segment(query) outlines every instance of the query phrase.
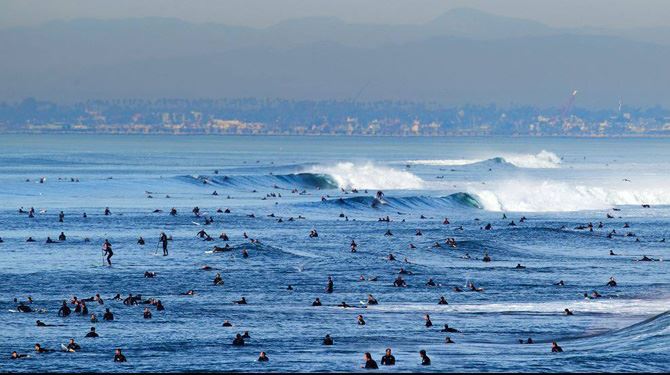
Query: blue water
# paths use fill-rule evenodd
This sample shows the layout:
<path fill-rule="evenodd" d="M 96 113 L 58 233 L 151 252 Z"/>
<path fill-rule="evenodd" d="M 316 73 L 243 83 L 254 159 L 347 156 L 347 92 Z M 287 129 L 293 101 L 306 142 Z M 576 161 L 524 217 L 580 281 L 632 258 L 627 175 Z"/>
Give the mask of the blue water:
<path fill-rule="evenodd" d="M 0 140 L 0 283 L 0 371 L 359 371 L 366 351 L 378 361 L 389 346 L 398 360 L 392 371 L 670 371 L 670 275 L 667 261 L 637 262 L 643 255 L 666 260 L 670 241 L 670 143 L 661 139 L 226 137 L 4 135 Z M 87 298 L 98 292 L 106 304 L 88 303 L 89 311 L 101 318 L 105 307 L 112 309 L 116 321 L 95 323 L 100 338 L 83 338 L 91 326 L 87 316 L 56 317 L 62 299 Z M 143 305 L 129 307 L 110 298 L 118 293 L 160 299 L 167 309 L 143 320 Z M 81 352 L 37 354 L 31 350 L 36 342 L 54 350 L 73 337 L 82 347 Z M 163 231 L 172 236 L 169 257 L 156 256 L 158 234 Z M 114 245 L 113 267 L 102 265 L 101 244 L 106 237 Z M 225 231 L 234 250 L 223 253 L 209 253 Z M 23 301 L 32 296 L 32 307 L 47 312 L 17 313 L 14 298 Z M 406 276 L 407 289 L 391 286 L 401 267 L 414 273 Z M 231 346 L 234 335 L 248 330 L 251 338 L 243 348 Z M 129 362 L 113 363 L 114 348 L 122 348 Z M 63 243 L 45 244 L 47 235 L 55 239 L 62 230 L 69 237 Z M 433 359 L 430 367 L 419 366 L 421 348 Z M 208 243 L 195 236 L 203 228 L 216 240 Z M 16 361 L 7 359 L 14 349 L 31 357 Z M 380 304 L 362 309 L 368 294 L 374 295 Z M 439 331 L 445 322 L 463 332 L 446 334 Z M 328 275 L 334 278 L 334 293 L 324 293 Z M 464 285 L 471 280 L 485 291 L 472 293 Z M 211 279 L 220 271 L 226 285 L 214 286 Z M 551 354 L 551 341 L 557 341 L 565 352 Z M 326 333 L 334 337 L 334 346 L 320 345 Z M 37 210 L 34 219 L 18 212 L 18 208 Z M 268 353 L 269 363 L 255 362 L 260 351 Z M 612 275 L 620 285 L 614 288 L 604 286 Z M 426 329 L 423 315 L 430 314 L 434 326 Z M 356 254 L 348 250 L 352 238 L 359 244 Z M 456 238 L 456 249 L 444 244 L 447 237 Z M 373 198 L 378 189 L 386 194 L 380 203 Z M 37 318 L 56 327 L 35 327 Z M 157 278 L 143 278 L 144 271 L 156 271 Z M 203 217 L 191 214 L 193 206 L 200 206 Z M 597 289 L 602 298 L 583 299 Z M 364 315 L 366 326 L 356 324 L 358 313 Z M 493 258 L 489 264 L 480 260 L 486 251 Z M 249 305 L 231 303 L 245 295 Z M 440 296 L 445 296 L 450 305 L 436 305 Z M 361 308 L 335 307 L 343 301 Z M 143 247 L 135 243 L 140 235 L 148 241 Z M 430 277 L 440 285 L 433 287 L 424 285 Z M 594 230 L 574 228 L 593 222 Z M 318 239 L 307 236 L 313 228 L 319 232 Z M 317 296 L 325 306 L 310 306 Z M 57 222 L 60 210 L 65 211 L 64 223 Z M 518 344 L 531 336 L 536 344 Z M 573 316 L 562 315 L 565 308 L 575 311 Z M 253 245 L 242 233 L 261 242 Z M 456 344 L 444 344 L 447 334 Z M 195 296 L 180 295 L 193 288 Z M 205 265 L 217 268 L 212 271 L 200 270 Z M 221 327 L 225 319 L 235 326 Z M 204 216 L 215 220 L 206 226 Z M 102 215 L 107 206 L 113 215 Z M 391 252 L 398 260 L 386 260 Z M 31 235 L 37 242 L 24 242 Z"/>

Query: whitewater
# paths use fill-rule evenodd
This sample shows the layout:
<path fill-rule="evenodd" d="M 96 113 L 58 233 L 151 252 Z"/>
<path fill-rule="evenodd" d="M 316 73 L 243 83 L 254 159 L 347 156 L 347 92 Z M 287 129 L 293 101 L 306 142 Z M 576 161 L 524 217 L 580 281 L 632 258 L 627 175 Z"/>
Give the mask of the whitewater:
<path fill-rule="evenodd" d="M 670 235 L 670 146 L 662 139 L 304 137 L 7 135 L 0 138 L 0 318 L 2 329 L 0 368 L 3 372 L 151 372 L 195 371 L 278 372 L 361 372 L 362 354 L 369 351 L 377 361 L 388 347 L 398 359 L 391 372 L 424 372 L 416 353 L 423 348 L 432 359 L 432 371 L 451 372 L 614 371 L 637 372 L 670 372 L 670 273 L 668 267 Z M 99 292 L 105 304 L 88 302 L 89 315 L 57 316 L 62 300 L 89 298 Z M 160 299 L 166 310 L 160 311 L 150 304 L 130 306 L 111 298 L 117 294 Z M 33 353 L 34 343 L 56 349 L 72 338 L 82 346 L 78 353 Z M 113 266 L 107 266 L 100 247 L 106 238 L 114 245 Z M 101 317 L 107 307 L 114 313 L 114 321 L 91 322 L 89 314 Z M 159 233 L 170 235 L 169 256 L 162 256 Z M 230 345 L 236 334 L 248 331 L 250 336 L 243 347 Z M 122 348 L 128 363 L 113 363 L 114 348 Z M 13 350 L 31 355 L 21 362 L 6 359 Z M 29 303 L 37 312 L 17 313 L 18 302 Z M 564 353 L 550 353 L 552 340 L 562 345 Z M 94 339 L 84 337 L 93 325 L 100 335 Z M 334 339 L 334 346 L 321 345 L 326 333 Z M 256 362 L 261 350 L 267 353 L 270 362 Z M 335 284 L 331 294 L 325 291 L 329 275 Z M 408 286 L 393 287 L 399 274 Z M 440 332 L 445 323 L 461 332 Z M 217 272 L 224 280 L 223 286 L 212 283 Z M 142 317 L 145 306 L 154 314 L 150 320 Z M 426 328 L 424 315 L 429 314 L 434 325 Z M 369 293 L 380 303 L 366 305 Z M 37 319 L 54 326 L 36 327 Z M 245 296 L 247 305 L 232 304 Z M 617 287 L 605 285 L 613 276 Z M 359 313 L 367 324 L 356 324 Z M 343 301 L 356 308 L 337 307 Z M 311 306 L 318 297 L 324 306 Z M 437 305 L 443 295 L 449 304 Z M 34 207 L 34 218 L 24 213 Z"/>

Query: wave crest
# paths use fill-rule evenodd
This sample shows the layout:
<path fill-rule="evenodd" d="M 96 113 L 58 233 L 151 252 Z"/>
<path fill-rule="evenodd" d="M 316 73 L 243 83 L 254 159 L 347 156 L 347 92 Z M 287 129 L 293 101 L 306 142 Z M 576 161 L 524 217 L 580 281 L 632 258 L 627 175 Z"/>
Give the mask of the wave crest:
<path fill-rule="evenodd" d="M 357 164 L 350 162 L 342 162 L 332 166 L 314 166 L 308 169 L 306 172 L 329 175 L 341 189 L 373 189 L 377 190 L 386 189 L 392 190 L 413 189 L 421 189 L 425 186 L 425 182 L 419 177 L 409 172 L 378 165 L 369 162 L 362 164 Z"/>
<path fill-rule="evenodd" d="M 480 164 L 509 164 L 519 168 L 536 169 L 541 169 L 556 168 L 560 167 L 561 159 L 554 153 L 544 150 L 536 154 L 506 154 L 502 156 L 497 156 L 486 159 L 445 159 L 423 160 L 409 160 L 405 163 L 419 165 L 444 166 L 462 166 Z"/>

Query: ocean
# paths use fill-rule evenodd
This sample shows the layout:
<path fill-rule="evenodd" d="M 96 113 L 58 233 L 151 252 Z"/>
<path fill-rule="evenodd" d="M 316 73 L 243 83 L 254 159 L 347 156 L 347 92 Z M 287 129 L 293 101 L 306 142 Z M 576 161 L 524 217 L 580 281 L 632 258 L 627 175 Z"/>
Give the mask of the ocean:
<path fill-rule="evenodd" d="M 398 361 L 386 371 L 544 371 L 670 371 L 670 274 L 667 260 L 670 240 L 670 144 L 667 139 L 343 137 L 33 135 L 3 135 L 0 139 L 0 342 L 0 371 L 147 372 L 196 371 L 362 371 L 363 353 L 370 352 L 377 362 L 389 347 Z M 93 325 L 88 316 L 57 317 L 61 301 L 94 296 L 98 292 L 105 303 L 87 302 L 87 308 L 102 320 Z M 166 310 L 158 312 L 152 304 L 128 306 L 111 298 L 118 293 L 160 299 Z M 34 343 L 56 350 L 72 337 L 82 348 L 75 353 L 34 353 Z M 113 244 L 112 266 L 105 265 L 101 247 L 106 238 Z M 162 231 L 173 238 L 164 258 L 157 239 Z M 245 347 L 231 346 L 236 333 L 250 332 Z M 17 304 L 30 298 L 34 313 L 16 313 Z M 129 362 L 113 363 L 114 349 L 121 348 Z M 407 287 L 392 286 L 402 267 Z M 422 367 L 418 351 L 424 349 L 433 363 Z M 107 307 L 116 315 L 111 323 L 100 318 Z M 11 351 L 29 354 L 29 359 L 9 360 Z M 335 345 L 322 346 L 324 335 L 331 334 Z M 214 239 L 206 242 L 196 234 L 203 229 Z M 46 244 L 47 237 L 57 239 L 62 231 L 68 239 Z M 333 293 L 325 293 L 328 276 L 333 278 Z M 564 349 L 563 353 L 550 352 L 554 340 Z M 144 306 L 151 308 L 153 319 L 143 319 Z M 441 333 L 444 323 L 461 332 Z M 99 338 L 84 338 L 92 325 Z M 267 352 L 268 362 L 255 361 L 261 351 Z M 212 284 L 217 271 L 225 285 Z M 426 328 L 424 315 L 429 314 L 434 325 Z M 18 211 L 35 208 L 34 218 Z M 370 293 L 380 304 L 365 304 Z M 154 278 L 144 278 L 145 270 L 157 273 Z M 249 304 L 233 304 L 244 295 Z M 36 327 L 37 319 L 54 326 Z M 352 240 L 357 243 L 356 253 L 349 251 Z M 602 297 L 585 299 L 596 290 Z M 211 252 L 228 244 L 229 251 Z M 470 291 L 469 282 L 484 291 Z M 443 295 L 449 305 L 436 304 Z M 356 324 L 359 313 L 367 324 Z M 612 276 L 618 286 L 606 286 Z M 324 306 L 311 306 L 318 297 Z M 352 308 L 337 307 L 343 300 Z M 654 261 L 637 261 L 646 255 Z M 444 242 L 453 237 L 455 247 Z"/>

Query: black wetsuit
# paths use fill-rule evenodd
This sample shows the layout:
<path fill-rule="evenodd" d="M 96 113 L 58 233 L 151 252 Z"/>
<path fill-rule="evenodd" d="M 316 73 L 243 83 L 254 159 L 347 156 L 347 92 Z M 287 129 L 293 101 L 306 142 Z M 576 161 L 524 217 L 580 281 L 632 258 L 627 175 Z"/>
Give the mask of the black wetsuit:
<path fill-rule="evenodd" d="M 431 365 L 431 361 L 429 357 L 427 355 L 423 355 L 425 356 L 422 356 L 422 361 L 421 365 L 425 366 L 430 365 Z"/>
<path fill-rule="evenodd" d="M 378 369 L 378 367 L 377 362 L 372 359 L 370 359 L 366 361 L 365 365 L 365 369 Z"/>
<path fill-rule="evenodd" d="M 107 241 L 106 241 L 103 246 L 104 255 L 106 255 L 106 258 L 109 266 L 110 265 L 111 267 L 111 257 L 113 256 L 112 245 Z"/>
<path fill-rule="evenodd" d="M 395 365 L 395 357 L 392 355 L 384 355 L 381 359 L 381 364 L 387 366 L 391 366 Z"/>
<path fill-rule="evenodd" d="M 58 316 L 66 317 L 70 315 L 71 313 L 71 309 L 64 303 L 58 312 Z"/>
<path fill-rule="evenodd" d="M 160 241 L 162 242 L 163 256 L 167 256 L 168 254 L 168 239 L 166 235 L 165 234 L 161 234 Z"/>

